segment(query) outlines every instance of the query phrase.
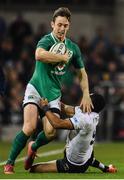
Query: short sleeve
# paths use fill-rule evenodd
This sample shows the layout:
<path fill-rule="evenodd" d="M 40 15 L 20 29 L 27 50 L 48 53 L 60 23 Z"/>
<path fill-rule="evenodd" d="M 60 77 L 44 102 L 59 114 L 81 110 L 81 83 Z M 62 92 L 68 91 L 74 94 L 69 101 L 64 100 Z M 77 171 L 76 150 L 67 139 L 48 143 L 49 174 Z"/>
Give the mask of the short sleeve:
<path fill-rule="evenodd" d="M 85 117 L 85 113 L 84 115 L 79 107 L 76 107 L 75 110 L 75 115 L 71 118 L 70 119 L 74 127 L 74 129 L 79 129 L 77 130 L 85 129 L 86 122 Z"/>
<path fill-rule="evenodd" d="M 83 130 L 84 132 L 88 132 L 92 130 L 93 124 L 97 125 L 98 123 L 99 118 L 99 114 L 97 113 L 93 113 L 93 112 L 89 114 L 87 113 L 83 113 L 79 106 L 78 106 L 76 107 L 75 108 L 75 115 L 71 118 L 70 119 L 74 127 L 74 129 Z"/>
<path fill-rule="evenodd" d="M 38 48 L 42 48 L 48 51 L 49 51 L 50 47 L 54 44 L 53 43 L 47 36 L 42 37 L 44 38 L 40 38 L 42 39 L 38 42 L 37 47 Z"/>

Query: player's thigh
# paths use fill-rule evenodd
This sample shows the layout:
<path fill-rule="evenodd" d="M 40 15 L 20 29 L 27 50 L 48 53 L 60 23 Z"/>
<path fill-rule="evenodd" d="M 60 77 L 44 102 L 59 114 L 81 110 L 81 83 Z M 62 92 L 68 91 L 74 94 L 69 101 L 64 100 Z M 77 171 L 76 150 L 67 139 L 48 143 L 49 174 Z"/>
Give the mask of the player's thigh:
<path fill-rule="evenodd" d="M 34 104 L 27 104 L 24 108 L 24 121 L 23 130 L 26 134 L 31 135 L 35 130 L 37 125 L 38 113 L 38 109 L 36 105 Z"/>
<path fill-rule="evenodd" d="M 56 129 L 54 129 L 52 125 L 50 123 L 46 116 L 43 118 L 43 127 L 45 134 L 48 139 L 53 139 L 56 135 Z"/>
<path fill-rule="evenodd" d="M 38 116 L 38 112 L 39 102 L 41 98 L 39 94 L 35 88 L 32 84 L 28 84 L 26 88 L 26 89 L 23 102 L 24 110 L 24 123 L 23 130 L 27 135 L 31 135 L 36 128 Z"/>

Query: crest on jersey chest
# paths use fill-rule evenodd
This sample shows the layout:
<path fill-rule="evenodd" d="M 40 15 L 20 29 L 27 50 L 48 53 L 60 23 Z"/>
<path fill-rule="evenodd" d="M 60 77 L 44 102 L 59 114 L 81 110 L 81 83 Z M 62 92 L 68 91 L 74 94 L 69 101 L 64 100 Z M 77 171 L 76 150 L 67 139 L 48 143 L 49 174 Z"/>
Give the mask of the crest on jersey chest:
<path fill-rule="evenodd" d="M 66 65 L 64 63 L 60 63 L 56 66 L 56 70 L 57 68 L 60 72 L 61 71 L 65 68 Z"/>
<path fill-rule="evenodd" d="M 53 74 L 60 75 L 64 75 L 65 74 L 65 70 L 66 64 L 62 63 L 57 64 L 55 65 L 53 70 L 51 70 L 52 75 Z"/>

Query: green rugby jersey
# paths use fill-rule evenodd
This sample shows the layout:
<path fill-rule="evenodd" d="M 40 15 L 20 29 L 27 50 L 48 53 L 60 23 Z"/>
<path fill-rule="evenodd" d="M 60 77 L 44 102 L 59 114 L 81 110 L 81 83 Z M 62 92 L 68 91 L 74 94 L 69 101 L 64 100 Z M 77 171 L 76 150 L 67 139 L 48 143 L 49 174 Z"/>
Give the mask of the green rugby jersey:
<path fill-rule="evenodd" d="M 33 85 L 36 89 L 40 95 L 40 96 L 48 99 L 48 101 L 51 101 L 61 96 L 61 85 L 62 77 L 66 72 L 69 65 L 71 62 L 74 66 L 74 67 L 79 69 L 80 68 L 84 67 L 84 65 L 81 53 L 78 46 L 69 39 L 67 37 L 64 42 L 66 46 L 72 53 L 72 55 L 67 64 L 58 63 L 54 64 L 47 63 L 41 62 L 43 61 L 36 60 L 35 69 L 32 77 L 29 83 Z M 51 47 L 51 46 L 57 42 L 59 42 L 60 41 L 56 38 L 54 36 L 51 32 L 50 34 L 46 35 L 38 42 L 37 47 L 38 48 L 42 48 L 48 51 Z"/>

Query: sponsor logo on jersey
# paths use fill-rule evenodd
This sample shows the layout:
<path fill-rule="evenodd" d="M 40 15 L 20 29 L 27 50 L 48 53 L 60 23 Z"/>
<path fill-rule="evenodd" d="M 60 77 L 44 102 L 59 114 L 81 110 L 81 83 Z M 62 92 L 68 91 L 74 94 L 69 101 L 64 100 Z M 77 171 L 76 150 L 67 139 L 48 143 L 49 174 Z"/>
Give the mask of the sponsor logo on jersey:
<path fill-rule="evenodd" d="M 28 98 L 29 99 L 34 99 L 34 96 L 33 95 L 29 95 Z"/>
<path fill-rule="evenodd" d="M 64 75 L 65 73 L 66 72 L 60 71 L 61 72 L 57 71 L 51 71 L 52 74 L 60 75 Z"/>
<path fill-rule="evenodd" d="M 73 117 L 75 123 L 79 122 L 77 121 L 79 120 L 75 117 Z"/>

